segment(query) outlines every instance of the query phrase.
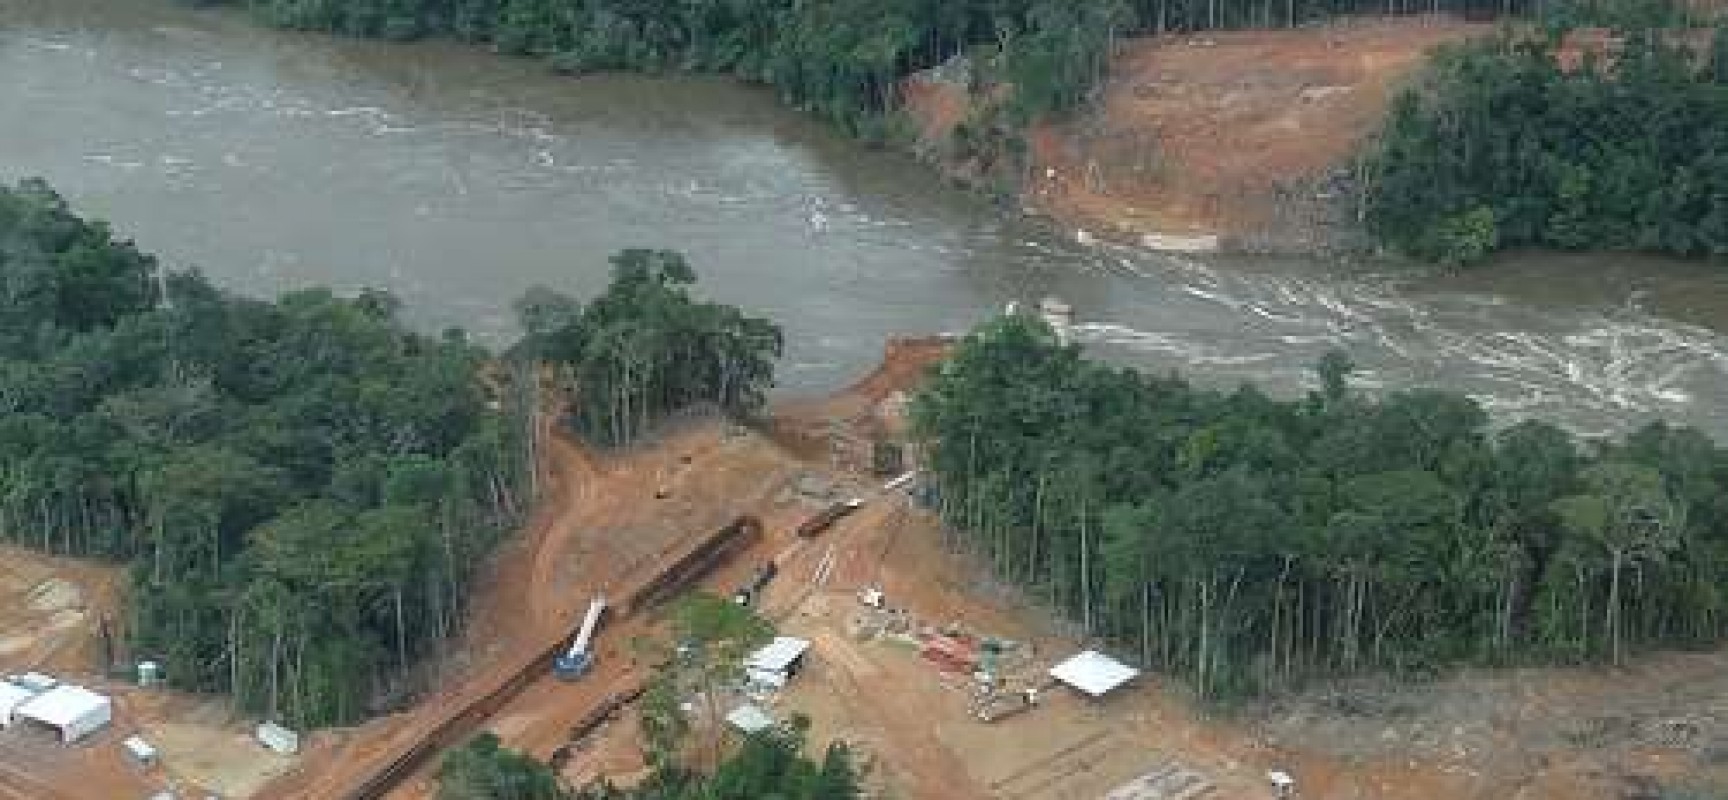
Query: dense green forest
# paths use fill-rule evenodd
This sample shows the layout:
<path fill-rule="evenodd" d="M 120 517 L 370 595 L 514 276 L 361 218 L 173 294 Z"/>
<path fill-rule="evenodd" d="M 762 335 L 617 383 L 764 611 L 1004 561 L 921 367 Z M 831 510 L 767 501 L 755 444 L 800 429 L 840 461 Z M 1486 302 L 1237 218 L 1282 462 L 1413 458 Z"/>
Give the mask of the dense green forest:
<path fill-rule="evenodd" d="M 275 25 L 394 39 L 447 36 L 487 43 L 505 53 L 541 56 L 563 70 L 691 71 L 727 74 L 775 86 L 788 102 L 832 120 L 855 134 L 875 139 L 889 134 L 900 78 L 960 55 L 972 56 L 976 82 L 1015 87 L 1009 105 L 1017 120 L 1070 109 L 1083 102 L 1104 72 L 1112 46 L 1121 36 L 1162 31 L 1294 26 L 1351 14 L 1463 12 L 1490 14 L 1521 13 L 1532 7 L 1586 9 L 1594 4 L 1527 0 L 996 0 L 688 0 L 674 3 L 637 0 L 196 0 L 245 4 Z"/>
<path fill-rule="evenodd" d="M 81 220 L 47 184 L 30 180 L 0 194 L 0 536 L 50 552 L 130 561 L 129 634 L 135 653 L 160 659 L 179 687 L 231 693 L 240 707 L 304 726 L 349 721 L 369 713 L 375 700 L 402 697 L 406 671 L 457 630 L 474 568 L 527 508 L 535 368 L 551 361 L 577 390 L 569 423 L 600 443 L 626 444 L 669 413 L 698 406 L 747 417 L 762 405 L 782 345 L 778 327 L 729 307 L 690 299 L 694 274 L 678 253 L 632 249 L 614 256 L 611 285 L 587 306 L 547 290 L 531 291 L 517 304 L 528 336 L 502 363 L 452 329 L 437 339 L 412 332 L 397 319 L 397 300 L 376 290 L 343 299 L 323 289 L 298 290 L 270 303 L 226 294 L 195 273 L 171 274 L 101 224 Z"/>
<path fill-rule="evenodd" d="M 1562 63 L 1555 38 L 1519 37 L 1473 43 L 1438 54 L 1426 81 L 1396 100 L 1379 145 L 1368 158 L 1365 211 L 1371 231 L 1382 241 L 1419 258 L 1456 265 L 1477 261 L 1499 248 L 1622 249 L 1717 257 L 1728 255 L 1728 27 L 1719 28 L 1706 54 L 1672 31 L 1640 27 L 1626 31 L 1623 49 L 1612 59 L 1590 59 L 1572 69 Z"/>
<path fill-rule="evenodd" d="M 439 800 L 767 800 L 853 800 L 862 797 L 861 776 L 850 751 L 838 742 L 828 747 L 820 763 L 803 755 L 805 726 L 795 719 L 791 725 L 751 736 L 709 776 L 671 768 L 662 768 L 641 785 L 627 790 L 602 785 L 581 790 L 564 788 L 550 769 L 528 757 L 500 747 L 496 737 L 486 733 L 446 756 L 439 770 Z"/>
<path fill-rule="evenodd" d="M 323 290 L 300 290 L 270 303 L 227 295 L 196 274 L 160 275 L 155 261 L 98 224 L 79 219 L 45 183 L 30 181 L 0 194 L 0 536 L 50 552 L 128 560 L 132 564 L 128 627 L 136 654 L 160 658 L 177 686 L 231 693 L 241 707 L 303 725 L 355 719 L 414 660 L 455 630 L 473 566 L 523 510 L 524 432 L 517 392 L 502 391 L 495 413 L 477 377 L 487 356 L 455 330 L 435 339 L 409 332 L 396 318 L 396 300 L 374 291 L 346 300 Z"/>
<path fill-rule="evenodd" d="M 529 291 L 516 305 L 526 335 L 517 352 L 560 366 L 576 393 L 571 422 L 590 440 L 605 445 L 627 445 L 671 412 L 696 407 L 712 407 L 738 419 L 758 412 L 773 381 L 775 360 L 782 354 L 783 340 L 780 328 L 768 320 L 747 316 L 735 307 L 691 299 L 688 289 L 697 278 L 683 256 L 673 251 L 629 249 L 612 257 L 613 277 L 606 291 L 585 307 L 543 287 Z"/>
<path fill-rule="evenodd" d="M 915 399 L 914 428 L 925 441 L 938 507 L 958 544 L 1152 669 L 1180 675 L 1204 698 L 1227 699 L 1293 685 L 1306 678 L 1376 669 L 1419 675 L 1456 664 L 1617 662 L 1647 648 L 1714 643 L 1728 631 L 1728 455 L 1698 431 L 1653 424 L 1618 442 L 1584 444 L 1547 423 L 1524 422 L 1496 432 L 1475 402 L 1447 391 L 1407 390 L 1371 400 L 1347 390 L 1348 360 L 1334 353 L 1317 367 L 1321 389 L 1296 401 L 1274 401 L 1248 386 L 1226 393 L 1090 362 L 1034 319 L 1004 316 L 970 335 Z"/>

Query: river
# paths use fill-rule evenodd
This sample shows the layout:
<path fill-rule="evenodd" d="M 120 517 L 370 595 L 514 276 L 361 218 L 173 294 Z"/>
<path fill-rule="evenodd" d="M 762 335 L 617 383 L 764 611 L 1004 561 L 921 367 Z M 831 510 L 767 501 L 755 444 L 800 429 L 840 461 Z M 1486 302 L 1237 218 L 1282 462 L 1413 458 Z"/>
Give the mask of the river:
<path fill-rule="evenodd" d="M 903 156 L 866 150 L 776 102 L 769 92 L 718 79 L 552 76 L 539 65 L 448 42 L 396 45 L 262 30 L 236 14 L 194 11 L 163 0 L 0 0 L 0 181 L 42 175 L 75 202 L 176 267 L 195 267 L 233 289 L 262 295 L 312 283 L 386 287 L 403 299 L 412 322 L 432 328 L 458 324 L 495 345 L 512 336 L 510 301 L 536 283 L 584 298 L 604 285 L 608 254 L 625 246 L 668 247 L 688 253 L 708 295 L 774 317 L 789 333 L 781 384 L 790 392 L 832 387 L 874 362 L 887 335 L 963 330 L 1013 301 L 1060 295 L 1077 309 L 1077 337 L 1100 355 L 1151 369 L 1179 369 L 1217 386 L 1251 379 L 1283 393 L 1308 385 L 1310 363 L 1332 346 L 1351 352 L 1365 387 L 1441 386 L 1471 393 L 1504 421 L 1536 415 L 1592 435 L 1662 417 L 1728 435 L 1728 270 L 1628 256 L 1520 257 L 1462 275 L 1420 274 L 1403 267 L 1283 258 L 1179 258 L 1116 247 L 1090 247 L 949 188 Z"/>

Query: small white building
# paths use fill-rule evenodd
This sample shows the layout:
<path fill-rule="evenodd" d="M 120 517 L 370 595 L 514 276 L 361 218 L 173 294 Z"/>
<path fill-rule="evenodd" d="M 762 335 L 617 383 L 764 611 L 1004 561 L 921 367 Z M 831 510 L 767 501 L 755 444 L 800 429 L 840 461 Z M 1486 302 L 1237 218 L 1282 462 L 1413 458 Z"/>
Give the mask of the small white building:
<path fill-rule="evenodd" d="M 134 735 L 123 740 L 121 746 L 132 761 L 141 766 L 150 766 L 155 764 L 159 758 L 159 754 L 156 748 L 140 736 Z"/>
<path fill-rule="evenodd" d="M 746 672 L 754 680 L 782 685 L 800 670 L 811 644 L 809 640 L 792 637 L 778 636 L 770 643 L 758 649 L 746 658 L 744 664 Z"/>
<path fill-rule="evenodd" d="M 112 719 L 113 707 L 111 699 L 79 686 L 63 684 L 28 701 L 15 710 L 15 716 L 56 729 L 65 743 L 74 743 L 108 725 Z"/>
<path fill-rule="evenodd" d="M 16 709 L 35 697 L 36 693 L 8 681 L 0 681 L 0 727 L 11 727 Z"/>
<path fill-rule="evenodd" d="M 299 749 L 299 737 L 295 731 L 275 723 L 267 722 L 258 725 L 255 731 L 255 737 L 263 746 L 274 752 L 285 755 L 295 755 Z"/>
<path fill-rule="evenodd" d="M 734 728 L 746 734 L 754 734 L 772 728 L 776 723 L 773 717 L 759 707 L 753 704 L 745 704 L 737 707 L 727 714 L 726 721 Z"/>
<path fill-rule="evenodd" d="M 1048 672 L 1051 677 L 1094 698 L 1099 698 L 1139 676 L 1139 670 L 1096 651 L 1089 650 L 1080 653 L 1058 664 Z"/>

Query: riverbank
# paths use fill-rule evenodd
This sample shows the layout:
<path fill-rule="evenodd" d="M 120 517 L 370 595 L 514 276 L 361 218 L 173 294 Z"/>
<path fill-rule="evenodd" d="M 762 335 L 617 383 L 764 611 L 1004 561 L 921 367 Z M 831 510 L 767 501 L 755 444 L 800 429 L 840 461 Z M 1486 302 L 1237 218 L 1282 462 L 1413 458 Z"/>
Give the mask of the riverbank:
<path fill-rule="evenodd" d="M 177 266 L 198 266 L 222 287 L 262 298 L 309 285 L 386 288 L 401 300 L 405 319 L 423 331 L 458 325 L 495 348 L 518 336 L 510 304 L 535 284 L 586 297 L 607 281 L 606 253 L 633 246 L 674 247 L 690 255 L 714 298 L 777 320 L 788 334 L 777 397 L 821 392 L 873 367 L 883 340 L 901 331 L 962 331 L 1008 304 L 1057 295 L 1075 306 L 1078 339 L 1099 357 L 1154 372 L 1180 368 L 1205 384 L 1227 388 L 1248 380 L 1281 394 L 1305 391 L 1314 361 L 1329 348 L 1347 349 L 1375 386 L 1453 386 L 1513 419 L 1537 415 L 1582 432 L 1617 433 L 1659 417 L 1728 436 L 1728 410 L 1708 399 L 1728 395 L 1728 297 L 1708 267 L 1616 254 L 1506 257 L 1491 268 L 1446 275 L 1334 258 L 1171 258 L 1137 247 L 1077 246 L 1073 226 L 1023 219 L 943 185 L 926 163 L 861 146 L 813 117 L 782 106 L 771 92 L 722 78 L 616 75 L 560 78 L 536 60 L 499 57 L 480 47 L 436 40 L 404 45 L 266 29 L 238 14 L 198 11 L 163 0 L 20 0 L 0 44 L 0 175 L 48 177 L 71 198 Z"/>
<path fill-rule="evenodd" d="M 1492 32 L 1494 26 L 1440 16 L 1347 19 L 1322 27 L 1269 31 L 1236 31 L 1148 37 L 1127 42 L 1091 107 L 1070 120 L 1035 124 L 1027 134 L 1027 168 L 1014 187 L 1023 206 L 1069 230 L 1157 250 L 1315 253 L 1367 247 L 1355 218 L 1353 161 L 1355 153 L 1380 125 L 1394 96 L 1436 47 Z M 976 182 L 980 166 L 943 145 L 974 112 L 963 83 L 933 70 L 907 81 L 907 110 L 916 122 L 919 153 L 949 175 Z"/>

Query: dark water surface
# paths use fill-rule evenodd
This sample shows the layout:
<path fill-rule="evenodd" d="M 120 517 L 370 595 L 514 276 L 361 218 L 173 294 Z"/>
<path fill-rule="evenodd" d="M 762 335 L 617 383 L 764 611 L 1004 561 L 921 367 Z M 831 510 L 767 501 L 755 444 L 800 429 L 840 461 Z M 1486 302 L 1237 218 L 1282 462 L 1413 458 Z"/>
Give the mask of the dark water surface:
<path fill-rule="evenodd" d="M 384 286 L 399 294 L 419 325 L 461 325 L 498 344 L 513 335 L 508 302 L 535 283 L 585 297 L 604 285 L 607 253 L 629 246 L 671 247 L 689 253 L 709 295 L 775 317 L 790 335 L 782 381 L 793 391 L 828 388 L 869 366 L 887 335 L 962 330 L 1010 302 L 1057 294 L 1076 306 L 1080 337 L 1102 355 L 1151 368 L 1188 370 L 1210 383 L 1256 380 L 1283 392 L 1306 385 L 1308 365 L 1331 346 L 1349 349 L 1370 386 L 1436 385 L 1470 392 L 1507 419 L 1538 414 L 1586 432 L 1614 431 L 1659 416 L 1728 434 L 1728 269 L 1628 257 L 1521 257 L 1464 276 L 1413 276 L 1398 270 L 1287 259 L 1199 259 L 1081 246 L 1039 225 L 1015 221 L 894 154 L 867 151 L 777 104 L 769 93 L 720 80 L 550 76 L 538 65 L 455 44 L 394 45 L 265 31 L 234 15 L 192 11 L 161 0 L 0 0 L 0 181 L 37 174 L 174 266 L 194 266 L 237 290 L 264 294 L 310 283 Z"/>

